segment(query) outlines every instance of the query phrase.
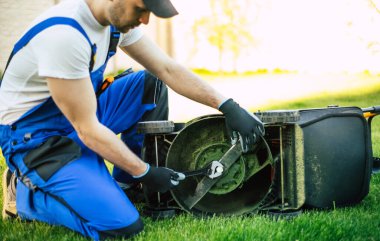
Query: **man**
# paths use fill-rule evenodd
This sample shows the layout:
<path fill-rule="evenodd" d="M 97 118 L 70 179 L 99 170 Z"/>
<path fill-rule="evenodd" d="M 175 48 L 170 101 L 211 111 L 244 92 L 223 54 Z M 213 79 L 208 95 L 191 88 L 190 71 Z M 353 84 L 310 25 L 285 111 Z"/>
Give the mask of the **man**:
<path fill-rule="evenodd" d="M 151 12 L 159 17 L 168 18 L 178 14 L 169 0 L 68 0 L 53 7 L 36 19 L 28 30 L 15 45 L 3 77 L 0 90 L 0 131 L 1 147 L 9 169 L 3 174 L 4 197 L 3 218 L 18 216 L 23 219 L 40 221 L 65 226 L 95 240 L 111 237 L 129 237 L 141 231 L 143 226 L 138 213 L 117 183 L 131 184 L 140 181 L 153 191 L 165 192 L 183 180 L 184 175 L 166 168 L 150 166 L 139 158 L 142 137 L 136 134 L 136 123 L 143 120 L 161 120 L 167 118 L 167 85 L 175 91 L 191 99 L 222 111 L 226 118 L 227 127 L 234 139 L 240 138 L 244 152 L 248 150 L 263 133 L 263 126 L 260 120 L 243 109 L 235 101 L 224 97 L 199 78 L 168 57 L 139 30 L 138 25 L 148 23 Z M 115 43 L 125 52 L 148 70 L 123 75 L 106 88 L 102 88 L 103 72 L 108 58 L 114 54 Z M 107 159 L 116 166 L 112 178 L 102 159 Z M 122 132 L 122 141 L 116 136 Z"/>

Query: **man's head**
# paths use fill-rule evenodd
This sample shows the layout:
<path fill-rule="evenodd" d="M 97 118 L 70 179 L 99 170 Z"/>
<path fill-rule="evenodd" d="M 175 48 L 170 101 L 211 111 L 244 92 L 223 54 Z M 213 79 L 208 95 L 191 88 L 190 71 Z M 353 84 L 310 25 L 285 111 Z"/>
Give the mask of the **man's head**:
<path fill-rule="evenodd" d="M 159 17 L 166 18 L 172 17 L 178 13 L 170 1 L 171 0 L 109 0 L 111 4 L 109 6 L 108 17 L 110 24 L 114 25 L 118 30 L 124 33 L 128 32 L 131 29 L 141 24 L 148 24 L 150 15 L 151 12 Z"/>
<path fill-rule="evenodd" d="M 177 10 L 175 9 L 170 0 L 143 0 L 144 3 L 147 9 L 152 12 L 157 16 L 163 18 L 169 18 L 174 16 L 178 14 Z"/>

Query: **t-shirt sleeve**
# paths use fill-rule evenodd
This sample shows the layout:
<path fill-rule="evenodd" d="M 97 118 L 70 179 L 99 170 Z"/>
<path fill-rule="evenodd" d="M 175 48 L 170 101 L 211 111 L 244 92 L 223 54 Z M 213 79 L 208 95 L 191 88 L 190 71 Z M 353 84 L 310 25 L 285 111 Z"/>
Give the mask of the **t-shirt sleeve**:
<path fill-rule="evenodd" d="M 37 56 L 38 72 L 39 76 L 67 79 L 74 79 L 85 78 L 89 76 L 89 66 L 91 55 L 91 47 L 84 36 L 77 30 L 69 26 L 53 26 L 38 34 L 33 40 L 33 50 Z"/>
<path fill-rule="evenodd" d="M 119 45 L 120 47 L 124 47 L 132 44 L 139 40 L 143 35 L 143 32 L 140 27 L 138 27 L 131 30 L 126 33 L 121 35 L 121 40 Z"/>

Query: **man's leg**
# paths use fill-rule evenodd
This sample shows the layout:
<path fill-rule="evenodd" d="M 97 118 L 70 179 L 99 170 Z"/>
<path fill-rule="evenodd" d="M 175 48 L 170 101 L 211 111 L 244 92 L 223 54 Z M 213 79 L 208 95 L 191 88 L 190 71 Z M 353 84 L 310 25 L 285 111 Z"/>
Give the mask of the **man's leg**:
<path fill-rule="evenodd" d="M 31 183 L 39 183 L 38 187 L 32 188 L 19 181 L 17 187 L 17 206 L 18 214 L 22 219 L 37 220 L 56 225 L 63 225 L 95 240 L 118 236 L 127 238 L 139 232 L 143 229 L 143 225 L 140 219 L 137 211 L 110 175 L 102 159 L 89 149 L 84 147 L 82 151 L 81 157 L 70 162 L 56 172 L 43 183 L 35 176 L 30 179 Z M 79 141 L 74 132 L 70 137 L 74 140 Z M 50 151 L 49 156 L 55 156 Z"/>
<path fill-rule="evenodd" d="M 16 182 L 17 180 L 15 176 L 9 169 L 10 168 L 6 168 L 3 173 L 2 179 L 3 199 L 2 218 L 5 219 L 9 219 L 17 217 L 16 200 Z"/>
<path fill-rule="evenodd" d="M 115 99 L 121 103 L 112 103 L 113 106 L 117 106 L 119 108 L 113 110 L 112 117 L 108 117 L 107 119 L 117 119 L 120 124 L 114 127 L 115 130 L 122 130 L 121 138 L 126 144 L 136 155 L 141 156 L 141 150 L 144 138 L 144 134 L 138 134 L 136 128 L 136 124 L 141 121 L 164 120 L 168 120 L 168 91 L 166 85 L 156 77 L 146 71 L 141 71 L 126 76 L 115 81 L 99 98 L 99 105 L 105 107 L 100 107 L 101 113 L 104 112 L 102 108 L 107 108 L 112 99 L 107 96 L 120 96 L 125 98 L 123 99 Z M 117 182 L 124 184 L 131 184 L 134 180 L 129 174 L 114 166 L 113 172 L 113 176 Z M 136 113 L 133 115 L 127 114 L 131 111 Z M 120 90 L 124 90 L 124 93 L 120 93 Z M 109 123 L 112 130 L 112 123 Z M 125 91 L 128 87 L 129 91 Z M 127 96 L 128 94 L 132 96 Z"/>
<path fill-rule="evenodd" d="M 82 150 L 80 158 L 70 161 L 50 176 L 43 178 L 37 175 L 32 175 L 31 183 L 39 183 L 37 187 L 32 190 L 22 183 L 17 186 L 17 208 L 20 217 L 26 219 L 34 219 L 53 224 L 63 225 L 79 232 L 96 240 L 109 236 L 115 236 L 128 237 L 142 230 L 143 226 L 137 211 L 110 175 L 102 159 L 93 152 L 82 145 L 74 131 L 69 137 L 81 146 Z M 98 117 L 101 122 L 115 132 L 119 133 L 135 125 L 147 111 L 154 109 L 156 103 L 143 103 L 145 72 L 137 72 L 117 81 L 101 95 L 98 101 Z M 25 157 L 20 154 L 15 158 L 19 165 L 23 165 Z M 50 149 L 47 155 L 52 155 Z"/>

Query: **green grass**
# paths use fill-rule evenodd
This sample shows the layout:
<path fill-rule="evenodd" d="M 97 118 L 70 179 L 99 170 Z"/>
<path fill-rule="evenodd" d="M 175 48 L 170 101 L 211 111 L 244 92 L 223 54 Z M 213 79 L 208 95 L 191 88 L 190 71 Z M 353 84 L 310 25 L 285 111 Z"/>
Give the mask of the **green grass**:
<path fill-rule="evenodd" d="M 339 208 L 329 211 L 308 211 L 293 219 L 276 221 L 269 217 L 257 215 L 246 217 L 231 217 L 227 218 L 217 217 L 203 219 L 194 217 L 188 214 L 183 214 L 169 220 L 157 221 L 144 217 L 145 230 L 132 240 L 176 241 L 189 240 L 213 240 L 217 241 L 232 240 L 350 240 L 380 240 L 380 174 L 372 176 L 369 195 L 359 204 L 353 207 Z M 318 95 L 311 98 L 262 107 L 262 110 L 277 109 L 291 109 L 324 107 L 330 104 L 336 104 L 342 106 L 355 106 L 364 107 L 380 105 L 380 85 L 347 93 Z M 89 240 L 63 227 L 55 227 L 37 222 L 25 222 L 18 220 L 13 221 L 0 221 L 0 240 L 4 241 L 19 240 L 37 241 L 50 240 L 58 241 Z M 374 155 L 380 157 L 380 125 L 376 117 L 372 131 Z M 0 161 L 0 172 L 4 169 L 4 161 Z"/>
<path fill-rule="evenodd" d="M 271 103 L 268 105 L 261 107 L 261 110 L 289 109 L 316 108 L 326 107 L 330 105 L 347 106 L 356 106 L 362 108 L 372 106 L 380 105 L 380 81 L 379 83 L 371 86 L 367 86 L 362 88 L 346 91 L 337 92 L 321 93 L 316 94 L 307 98 L 298 99 L 285 102 L 277 103 Z"/>

